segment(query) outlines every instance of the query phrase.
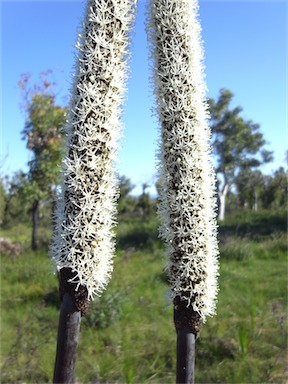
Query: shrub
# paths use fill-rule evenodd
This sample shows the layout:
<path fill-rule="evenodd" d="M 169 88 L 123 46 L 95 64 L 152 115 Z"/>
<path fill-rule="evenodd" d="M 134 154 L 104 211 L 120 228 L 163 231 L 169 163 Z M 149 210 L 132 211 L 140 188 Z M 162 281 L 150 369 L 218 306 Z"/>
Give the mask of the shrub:
<path fill-rule="evenodd" d="M 105 292 L 101 297 L 96 298 L 90 303 L 89 307 L 88 312 L 84 318 L 83 317 L 83 322 L 88 326 L 98 328 L 104 328 L 108 327 L 120 318 L 122 313 L 121 308 L 121 303 L 123 302 L 123 298 L 119 293 L 109 292 Z"/>
<path fill-rule="evenodd" d="M 5 255 L 16 257 L 17 255 L 18 257 L 21 252 L 21 246 L 19 243 L 13 242 L 10 239 L 6 238 L 0 238 L 0 254 Z"/>

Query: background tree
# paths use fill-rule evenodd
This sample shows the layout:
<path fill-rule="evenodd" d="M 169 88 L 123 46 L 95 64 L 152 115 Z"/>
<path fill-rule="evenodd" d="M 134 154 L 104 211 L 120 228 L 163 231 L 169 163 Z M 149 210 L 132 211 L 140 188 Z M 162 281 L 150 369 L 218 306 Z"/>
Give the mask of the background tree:
<path fill-rule="evenodd" d="M 32 219 L 32 239 L 31 244 L 34 251 L 37 247 L 37 231 L 39 223 L 39 217 L 40 201 L 44 199 L 50 199 L 54 200 L 55 194 L 55 189 L 59 181 L 59 174 L 58 167 L 61 160 L 63 149 L 63 136 L 62 131 L 66 118 L 66 109 L 55 104 L 55 95 L 52 90 L 52 83 L 47 80 L 47 76 L 44 74 L 39 84 L 33 87 L 30 86 L 29 80 L 29 76 L 25 75 L 21 78 L 19 85 L 23 93 L 24 105 L 27 117 L 22 135 L 27 144 L 27 148 L 32 151 L 33 156 L 29 164 L 28 178 L 30 189 Z"/>
<path fill-rule="evenodd" d="M 150 214 L 154 207 L 148 191 L 146 190 L 151 186 L 147 183 L 145 181 L 142 185 L 142 191 L 139 197 L 135 208 L 137 213 L 140 217 L 144 217 Z"/>
<path fill-rule="evenodd" d="M 121 215 L 131 214 L 135 208 L 136 200 L 133 196 L 129 195 L 134 188 L 134 186 L 129 178 L 123 175 L 120 175 L 118 179 L 119 186 L 120 190 L 120 193 L 118 201 L 118 214 Z"/>
<path fill-rule="evenodd" d="M 235 183 L 237 190 L 240 207 L 248 207 L 258 212 L 259 206 L 260 195 L 264 187 L 264 181 L 265 177 L 260 170 L 253 170 L 249 168 L 247 169 L 241 169 L 239 173 L 235 179 Z"/>
<path fill-rule="evenodd" d="M 4 221 L 5 204 L 6 198 L 6 192 L 4 186 L 4 184 L 2 178 L 0 178 L 0 225 L 2 225 Z"/>
<path fill-rule="evenodd" d="M 5 183 L 4 178 L 2 173 L 2 169 L 5 163 L 5 161 L 7 157 L 7 155 L 5 156 L 3 156 L 1 160 L 0 158 L 0 225 L 2 225 L 4 221 L 4 216 L 6 196 Z"/>
<path fill-rule="evenodd" d="M 252 170 L 258 167 L 262 164 L 272 160 L 272 152 L 268 151 L 263 148 L 266 143 L 261 132 L 259 124 L 254 123 L 250 120 L 246 120 L 240 115 L 242 108 L 238 106 L 232 109 L 230 105 L 233 97 L 233 93 L 226 89 L 221 89 L 218 100 L 209 99 L 213 147 L 214 149 L 217 161 L 216 171 L 218 175 L 218 191 L 220 207 L 219 212 L 219 219 L 224 221 L 225 213 L 225 205 L 227 194 L 234 183 L 236 178 L 240 171 L 247 170 Z"/>
<path fill-rule="evenodd" d="M 16 172 L 10 177 L 6 176 L 0 181 L 1 185 L 1 223 L 4 226 L 9 226 L 9 225 L 21 222 L 27 222 L 28 216 L 28 212 L 31 206 L 30 201 L 29 185 L 26 174 L 21 170 Z"/>
<path fill-rule="evenodd" d="M 282 207 L 287 204 L 287 173 L 283 167 L 281 167 L 275 171 L 273 175 L 269 175 L 265 177 L 263 189 L 261 195 L 261 199 L 263 208 L 268 209 L 274 208 L 275 209 Z"/>

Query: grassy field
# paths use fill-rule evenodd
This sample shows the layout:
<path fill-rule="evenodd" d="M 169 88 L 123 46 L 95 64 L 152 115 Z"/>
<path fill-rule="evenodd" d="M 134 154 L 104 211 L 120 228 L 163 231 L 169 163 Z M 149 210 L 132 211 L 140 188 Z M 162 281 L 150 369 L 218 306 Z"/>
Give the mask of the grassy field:
<path fill-rule="evenodd" d="M 220 287 L 217 314 L 204 325 L 197 343 L 196 370 L 196 383 L 284 383 L 288 382 L 287 367 L 287 250 L 285 214 L 270 214 L 265 213 L 229 218 L 220 228 L 221 270 L 219 282 Z M 172 308 L 169 299 L 169 290 L 163 270 L 163 252 L 161 244 L 157 237 L 157 220 L 133 220 L 120 221 L 118 232 L 118 244 L 113 277 L 103 297 L 91 304 L 87 316 L 83 318 L 76 367 L 76 382 L 81 383 L 175 383 L 175 335 Z M 51 382 L 55 354 L 59 307 L 57 278 L 53 273 L 53 267 L 45 249 L 34 253 L 29 250 L 29 229 L 23 225 L 2 231 L 1 236 L 26 244 L 21 255 L 1 255 L 1 383 L 38 383 Z M 47 233 L 43 232 L 43 238 L 47 238 Z"/>

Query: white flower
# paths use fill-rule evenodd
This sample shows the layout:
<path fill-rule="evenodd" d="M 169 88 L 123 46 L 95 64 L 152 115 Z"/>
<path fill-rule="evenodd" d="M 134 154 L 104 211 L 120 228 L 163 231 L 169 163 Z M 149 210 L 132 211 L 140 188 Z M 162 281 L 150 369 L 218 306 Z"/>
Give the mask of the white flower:
<path fill-rule="evenodd" d="M 121 129 L 120 117 L 127 73 L 127 54 L 129 42 L 129 32 L 132 25 L 134 6 L 134 0 L 88 0 L 82 34 L 79 37 L 77 44 L 79 52 L 67 124 L 66 156 L 63 161 L 63 183 L 56 213 L 56 228 L 51 249 L 52 256 L 58 269 L 69 268 L 76 274 L 71 280 L 77 289 L 81 285 L 87 288 L 89 298 L 102 293 L 108 282 L 113 269 L 114 241 L 113 227 L 115 226 L 116 201 L 118 193 L 114 165 Z"/>
<path fill-rule="evenodd" d="M 162 222 L 159 235 L 165 240 L 172 297 L 179 296 L 198 313 L 203 321 L 209 316 L 214 314 L 217 293 L 218 255 L 216 212 L 215 174 L 212 166 L 209 141 L 210 136 L 203 69 L 203 52 L 200 34 L 201 29 L 198 19 L 198 0 L 150 0 L 150 30 L 149 35 L 154 58 L 154 78 L 159 120 L 161 128 L 161 142 L 159 163 L 161 187 L 159 210 Z"/>

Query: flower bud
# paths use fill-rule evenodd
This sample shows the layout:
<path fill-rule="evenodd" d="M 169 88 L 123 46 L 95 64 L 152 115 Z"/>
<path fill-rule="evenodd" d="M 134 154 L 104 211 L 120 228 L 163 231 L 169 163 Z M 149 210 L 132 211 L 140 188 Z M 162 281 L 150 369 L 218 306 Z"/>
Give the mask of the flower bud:
<path fill-rule="evenodd" d="M 159 210 L 161 221 L 160 236 L 165 240 L 168 263 L 168 270 L 173 297 L 183 300 L 205 321 L 206 317 L 214 314 L 217 291 L 218 259 L 218 247 L 217 238 L 215 173 L 211 162 L 210 134 L 203 69 L 203 53 L 200 34 L 201 29 L 198 17 L 198 0 L 150 0 L 150 21 L 148 29 L 154 60 L 154 77 L 161 138 L 161 143 L 159 163 L 161 188 Z"/>
<path fill-rule="evenodd" d="M 67 123 L 66 155 L 63 161 L 63 182 L 56 212 L 56 226 L 51 251 L 58 270 L 69 267 L 76 277 L 69 281 L 77 284 L 76 289 L 81 285 L 87 288 L 89 298 L 101 294 L 109 280 L 113 267 L 112 262 L 114 251 L 114 235 L 112 231 L 115 224 L 116 202 L 118 191 L 114 166 L 114 162 L 121 130 L 121 105 L 123 101 L 125 80 L 127 76 L 127 53 L 129 42 L 129 32 L 132 25 L 134 5 L 134 0 L 88 0 L 83 30 L 78 40 L 77 72 L 75 76 Z"/>

